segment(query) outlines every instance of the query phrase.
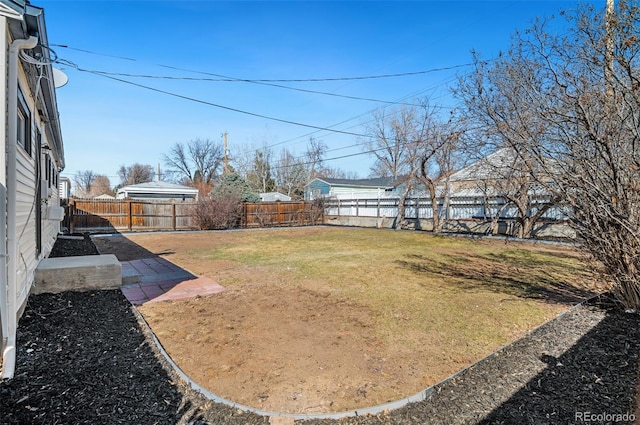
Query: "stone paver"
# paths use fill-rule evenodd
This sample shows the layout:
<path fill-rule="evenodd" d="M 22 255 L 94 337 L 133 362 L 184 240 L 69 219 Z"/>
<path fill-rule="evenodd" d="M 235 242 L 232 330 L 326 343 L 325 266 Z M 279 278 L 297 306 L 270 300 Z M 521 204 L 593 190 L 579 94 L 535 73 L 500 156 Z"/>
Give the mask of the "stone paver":
<path fill-rule="evenodd" d="M 156 257 L 122 262 L 123 285 L 121 287 L 122 292 L 132 304 L 137 305 L 148 303 L 189 298 L 215 294 L 222 292 L 226 289 L 208 277 L 198 277 L 163 258 Z"/>

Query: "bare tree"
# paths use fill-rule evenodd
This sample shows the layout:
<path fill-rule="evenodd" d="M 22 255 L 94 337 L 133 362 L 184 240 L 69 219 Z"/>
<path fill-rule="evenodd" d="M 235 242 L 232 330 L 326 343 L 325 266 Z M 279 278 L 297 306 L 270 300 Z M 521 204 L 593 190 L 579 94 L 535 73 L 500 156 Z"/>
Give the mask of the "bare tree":
<path fill-rule="evenodd" d="M 541 196 L 541 184 L 547 180 L 548 173 L 539 164 L 533 151 L 545 140 L 548 127 L 541 118 L 539 101 L 531 102 L 532 96 L 530 83 L 534 85 L 540 83 L 539 67 L 530 67 L 520 62 L 512 61 L 512 57 L 526 55 L 521 44 L 515 44 L 508 54 L 498 58 L 490 64 L 474 56 L 475 67 L 471 77 L 461 79 L 454 93 L 465 102 L 466 113 L 476 124 L 469 139 L 473 147 L 469 149 L 478 160 L 478 165 L 484 168 L 478 180 L 484 180 L 481 185 L 488 191 L 485 196 L 505 199 L 509 205 L 505 205 L 505 210 L 514 209 L 516 222 L 515 235 L 521 238 L 530 238 L 536 224 L 548 210 L 556 206 L 560 199 L 559 195 L 546 192 L 546 196 Z"/>
<path fill-rule="evenodd" d="M 110 181 L 108 177 L 103 175 L 98 175 L 94 180 L 91 189 L 91 197 L 99 196 L 104 194 L 109 195 L 113 195 L 113 189 L 111 185 Z"/>
<path fill-rule="evenodd" d="M 274 175 L 277 189 L 289 196 L 295 199 L 302 199 L 304 196 L 304 189 L 309 180 L 309 174 L 304 162 L 297 158 L 287 149 L 283 148 L 274 168 Z"/>
<path fill-rule="evenodd" d="M 184 143 L 176 143 L 170 150 L 169 154 L 163 155 L 163 160 L 167 169 L 167 173 L 176 181 L 193 186 L 195 184 L 201 182 L 210 186 L 220 173 L 224 158 L 224 148 L 221 143 L 217 143 L 209 139 L 195 139 Z"/>
<path fill-rule="evenodd" d="M 431 204 L 433 225 L 433 233 L 441 233 L 443 226 L 443 213 L 448 210 L 450 194 L 450 177 L 460 163 L 462 155 L 461 151 L 460 138 L 464 131 L 460 121 L 452 116 L 448 122 L 442 123 L 431 114 L 425 114 L 423 129 L 420 140 L 420 148 L 418 157 L 419 165 L 418 181 L 423 185 L 428 192 Z M 442 207 L 440 210 L 439 203 L 442 198 Z"/>
<path fill-rule="evenodd" d="M 380 177 L 393 177 L 395 185 L 402 186 L 402 192 L 398 201 L 398 212 L 395 229 L 401 229 L 401 224 L 405 218 L 405 200 L 414 187 L 419 169 L 419 160 L 423 141 L 427 140 L 427 134 L 431 117 L 431 113 L 427 107 L 420 109 L 413 107 L 405 107 L 389 112 L 384 109 L 374 112 L 374 119 L 367 127 L 365 131 L 372 136 L 363 146 L 376 158 L 371 174 Z"/>
<path fill-rule="evenodd" d="M 326 144 L 321 140 L 319 140 L 313 137 L 310 137 L 308 146 L 305 154 L 306 158 L 306 162 L 308 167 L 309 173 L 308 177 L 310 181 L 315 178 L 316 178 L 323 165 L 323 158 L 326 152 L 327 148 Z"/>
<path fill-rule="evenodd" d="M 90 170 L 78 171 L 73 177 L 73 180 L 75 184 L 75 196 L 81 198 L 90 197 L 93 185 L 95 181 L 98 176 L 94 171 Z"/>
<path fill-rule="evenodd" d="M 359 179 L 358 173 L 353 171 L 346 171 L 338 167 L 330 167 L 324 166 L 319 173 L 319 177 L 338 179 L 351 179 L 349 180 Z"/>
<path fill-rule="evenodd" d="M 371 169 L 371 177 L 391 177 L 395 179 L 408 174 L 415 158 L 416 152 L 416 142 L 408 140 L 416 115 L 416 109 L 406 107 L 398 110 L 377 109 L 373 114 L 373 120 L 364 128 L 370 138 L 362 144 L 375 158 L 375 162 Z"/>
<path fill-rule="evenodd" d="M 497 84 L 498 80 L 485 79 L 485 84 L 477 85 L 475 95 L 480 96 L 487 91 L 500 94 L 503 99 L 511 96 L 519 101 L 511 104 L 512 111 L 528 126 L 516 126 L 513 120 L 495 119 L 491 125 L 495 132 L 528 135 L 528 143 L 515 146 L 517 154 L 526 159 L 533 158 L 546 175 L 546 179 L 538 178 L 538 183 L 553 196 L 560 196 L 570 208 L 570 219 L 582 241 L 582 247 L 603 265 L 602 269 L 613 284 L 613 291 L 623 307 L 640 311 L 640 114 L 640 11 L 635 2 L 620 0 L 614 15 L 585 5 L 574 13 L 563 13 L 568 22 L 562 36 L 550 33 L 547 20 L 538 22 L 525 34 L 518 34 L 509 53 L 486 69 L 493 74 L 502 74 L 506 85 Z M 497 102 L 488 102 L 484 107 L 474 107 L 469 110 L 481 117 L 491 110 L 500 110 Z"/>
<path fill-rule="evenodd" d="M 137 184 L 149 182 L 154 180 L 154 174 L 155 174 L 153 166 L 136 163 L 134 165 L 128 166 L 121 165 L 118 174 L 120 178 L 120 182 L 121 186 Z"/>
<path fill-rule="evenodd" d="M 236 145 L 231 153 L 231 159 L 233 166 L 233 172 L 234 172 L 246 178 L 251 170 L 253 166 L 253 156 L 252 154 L 256 149 L 255 145 L 245 143 Z"/>
<path fill-rule="evenodd" d="M 253 167 L 247 172 L 246 180 L 252 189 L 259 193 L 264 193 L 273 191 L 275 187 L 275 182 L 271 173 L 272 151 L 265 143 L 262 148 L 255 150 L 253 158 Z"/>

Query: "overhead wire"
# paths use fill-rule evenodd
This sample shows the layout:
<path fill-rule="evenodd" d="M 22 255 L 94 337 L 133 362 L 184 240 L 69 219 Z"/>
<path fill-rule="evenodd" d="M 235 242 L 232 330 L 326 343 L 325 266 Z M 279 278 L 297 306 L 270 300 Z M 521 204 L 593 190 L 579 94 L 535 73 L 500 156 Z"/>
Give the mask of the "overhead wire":
<path fill-rule="evenodd" d="M 184 99 L 217 107 L 241 113 L 276 121 L 305 127 L 314 128 L 319 131 L 330 131 L 330 132 L 350 135 L 367 138 L 371 138 L 372 136 L 359 133 L 350 132 L 323 127 L 315 126 L 276 118 L 228 107 L 178 94 L 155 88 L 143 85 L 114 77 L 96 74 L 111 79 L 136 86 L 165 94 Z M 371 154 L 381 150 L 387 149 L 387 147 L 376 149 L 370 149 L 365 151 L 328 158 L 323 158 L 322 161 L 330 161 L 352 157 Z M 328 152 L 346 149 L 362 145 L 359 143 L 352 145 L 328 150 Z M 287 168 L 284 166 L 274 166 L 273 169 L 283 168 Z M 298 164 L 306 165 L 311 162 L 303 162 Z"/>
<path fill-rule="evenodd" d="M 86 71 L 107 76 L 117 76 L 137 78 L 158 79 L 188 81 L 241 82 L 261 85 L 314 94 L 318 94 L 323 95 L 349 99 L 389 104 L 394 104 L 410 106 L 417 106 L 414 104 L 406 103 L 354 96 L 322 91 L 294 87 L 277 84 L 238 78 L 221 79 L 201 78 L 184 77 L 158 76 L 149 75 L 111 72 L 96 70 L 86 70 Z"/>
<path fill-rule="evenodd" d="M 351 99 L 383 103 L 391 105 L 419 106 L 413 103 L 409 103 L 402 101 L 412 96 L 406 96 L 397 101 L 391 101 L 353 96 L 327 92 L 305 89 L 277 84 L 271 84 L 268 82 L 297 82 L 340 81 L 358 80 L 399 77 L 431 73 L 462 68 L 472 65 L 472 63 L 468 63 L 411 72 L 396 73 L 353 77 L 348 77 L 281 79 L 251 79 L 231 77 L 220 74 L 160 64 L 154 64 L 157 66 L 177 70 L 218 77 L 214 79 L 210 78 L 180 77 L 144 74 L 122 73 L 86 69 L 82 69 L 71 62 L 70 65 L 80 71 L 89 72 L 106 76 L 114 76 L 165 79 L 180 80 L 209 81 L 246 82 L 311 93 Z M 107 54 L 85 49 L 74 48 L 64 44 L 51 44 L 54 46 L 96 55 L 117 58 L 129 61 L 139 62 L 137 59 L 116 55 Z M 449 107 L 441 106 L 442 109 L 450 109 Z M 330 128 L 335 126 L 324 127 Z"/>
<path fill-rule="evenodd" d="M 56 62 L 70 66 L 81 72 L 86 72 L 116 81 L 163 94 L 243 114 L 283 123 L 314 129 L 315 131 L 289 140 L 268 145 L 268 148 L 287 143 L 325 131 L 326 132 L 342 134 L 370 139 L 371 135 L 336 129 L 334 127 L 356 119 L 372 112 L 371 110 L 330 126 L 318 126 L 269 116 L 226 106 L 157 88 L 116 77 L 123 76 L 164 79 L 206 81 L 241 82 L 260 84 L 280 88 L 325 95 L 384 103 L 388 105 L 397 105 L 418 106 L 403 101 L 407 99 L 434 88 L 434 87 L 419 90 L 403 97 L 397 101 L 386 101 L 304 89 L 275 84 L 271 82 L 320 82 L 360 80 L 403 77 L 456 69 L 468 66 L 473 64 L 464 64 L 412 72 L 351 77 L 314 78 L 296 79 L 246 79 L 227 77 L 222 75 L 165 65 L 157 65 L 165 68 L 214 76 L 219 78 L 214 79 L 210 78 L 177 77 L 122 73 L 115 73 L 103 71 L 85 69 L 68 60 L 60 59 L 56 57 Z M 66 45 L 52 44 L 52 45 L 87 53 L 133 61 L 138 61 L 135 59 L 121 56 L 105 54 L 83 49 L 73 48 Z M 323 159 L 323 161 L 330 161 L 362 155 L 367 155 L 386 148 L 371 149 L 360 152 Z M 362 146 L 362 142 L 351 145 L 336 148 L 325 151 L 331 152 Z M 451 78 L 435 86 L 446 84 Z M 452 109 L 449 107 L 437 106 L 442 109 Z M 357 127 L 355 125 L 348 128 Z"/>
<path fill-rule="evenodd" d="M 156 64 L 156 66 L 182 71 L 191 72 L 206 75 L 216 76 L 219 79 L 211 81 L 221 81 L 232 82 L 236 81 L 251 82 L 318 82 L 341 81 L 376 79 L 405 77 L 407 76 L 420 75 L 456 69 L 472 65 L 472 63 L 461 64 L 416 71 L 374 75 L 347 77 L 304 78 L 292 79 L 250 79 L 230 77 L 204 71 L 195 70 L 167 65 Z M 104 54 L 88 50 L 69 47 L 68 45 L 56 44 L 51 45 L 93 54 L 104 56 L 119 58 L 132 61 L 138 61 L 135 59 L 113 55 Z M 188 77 L 169 77 L 131 74 L 122 76 L 153 78 L 192 79 Z"/>
<path fill-rule="evenodd" d="M 435 68 L 427 70 L 404 73 L 370 76 L 326 78 L 308 79 L 290 79 L 292 80 L 278 79 L 271 80 L 265 79 L 252 79 L 233 77 L 202 71 L 198 71 L 186 69 L 165 65 L 156 65 L 163 67 L 182 71 L 198 73 L 205 75 L 210 75 L 218 78 L 209 78 L 144 74 L 115 72 L 92 69 L 86 69 L 84 71 L 111 76 L 122 77 L 184 81 L 234 82 L 239 82 L 262 85 L 302 92 L 342 98 L 388 104 L 394 104 L 410 106 L 416 106 L 415 104 L 403 102 L 392 101 L 348 95 L 330 92 L 293 87 L 280 84 L 276 84 L 273 82 L 311 82 L 346 81 L 398 77 L 431 73 L 465 67 L 472 64 L 461 64 L 448 67 Z M 88 51 L 80 49 L 73 49 L 78 51 L 88 52 Z M 135 59 L 123 58 L 124 59 L 136 61 Z"/>
<path fill-rule="evenodd" d="M 407 99 L 418 96 L 418 95 L 454 80 L 456 77 L 451 77 L 440 83 L 435 86 L 422 89 L 411 93 L 400 98 L 400 102 Z M 274 147 L 280 145 L 289 143 L 294 141 L 312 136 L 322 131 L 323 130 L 317 130 L 312 132 L 290 139 L 281 142 L 277 142 L 266 146 L 269 147 Z M 335 124 L 328 126 L 328 128 L 332 128 L 371 114 L 376 109 L 371 109 L 353 117 L 347 119 Z M 348 129 L 363 125 L 373 121 L 371 120 L 361 123 L 355 124 L 346 128 Z M 455 107 L 439 105 L 441 106 L 434 106 L 435 109 L 455 109 Z"/>
<path fill-rule="evenodd" d="M 343 134 L 361 137 L 370 137 L 364 134 L 339 130 L 329 128 L 315 125 L 307 124 L 256 113 L 222 105 L 188 96 L 168 91 L 130 81 L 123 79 L 98 73 L 94 73 L 90 71 L 78 68 L 79 71 L 84 72 L 88 72 L 106 78 L 152 91 L 194 102 L 226 110 L 278 122 L 309 128 Z"/>
<path fill-rule="evenodd" d="M 98 71 L 83 68 L 70 61 L 62 59 L 57 59 L 57 63 L 65 64 L 72 67 L 78 71 L 89 73 L 103 77 L 149 90 L 195 102 L 235 112 L 270 120 L 308 128 L 312 128 L 318 131 L 325 131 L 342 134 L 351 135 L 359 137 L 370 138 L 370 136 L 361 133 L 357 133 L 349 131 L 339 130 L 329 127 L 325 127 L 298 122 L 265 115 L 226 106 L 188 96 L 149 86 L 120 78 Z M 397 104 L 400 102 L 387 102 Z M 338 125 L 347 121 L 344 121 L 335 125 Z"/>

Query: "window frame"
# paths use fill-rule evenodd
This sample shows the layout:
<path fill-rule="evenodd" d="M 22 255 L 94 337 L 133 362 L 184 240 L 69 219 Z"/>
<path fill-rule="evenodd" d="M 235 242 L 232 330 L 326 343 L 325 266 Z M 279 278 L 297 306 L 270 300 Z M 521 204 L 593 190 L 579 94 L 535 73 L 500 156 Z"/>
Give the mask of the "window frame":
<path fill-rule="evenodd" d="M 33 154 L 31 128 L 31 112 L 27 105 L 21 90 L 18 87 L 18 100 L 17 105 L 18 109 L 17 114 L 17 128 L 16 143 L 21 146 L 26 153 L 31 158 Z M 21 135 L 22 137 L 25 140 L 21 140 Z"/>

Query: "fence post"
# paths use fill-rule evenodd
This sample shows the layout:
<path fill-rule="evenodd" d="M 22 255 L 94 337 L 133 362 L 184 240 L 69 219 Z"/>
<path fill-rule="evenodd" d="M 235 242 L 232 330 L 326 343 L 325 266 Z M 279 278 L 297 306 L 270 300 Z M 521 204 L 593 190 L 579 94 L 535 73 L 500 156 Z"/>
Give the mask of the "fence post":
<path fill-rule="evenodd" d="M 176 205 L 174 200 L 171 201 L 172 213 L 171 220 L 172 225 L 172 229 L 175 231 L 177 228 L 176 209 Z"/>
<path fill-rule="evenodd" d="M 127 227 L 130 232 L 132 229 L 132 202 L 130 199 L 128 202 L 128 215 L 127 213 L 128 220 Z"/>
<path fill-rule="evenodd" d="M 281 214 L 282 214 L 281 202 L 278 201 L 276 204 L 277 206 L 277 220 L 278 226 L 281 226 L 282 220 Z"/>
<path fill-rule="evenodd" d="M 241 227 L 243 228 L 247 228 L 248 219 L 247 214 L 248 209 L 247 206 L 247 202 L 243 202 L 242 205 L 242 211 L 243 211 L 241 219 Z"/>
<path fill-rule="evenodd" d="M 71 199 L 69 203 L 69 209 L 68 207 L 69 213 L 69 234 L 73 234 L 75 226 L 74 220 L 75 204 L 75 199 Z"/>

